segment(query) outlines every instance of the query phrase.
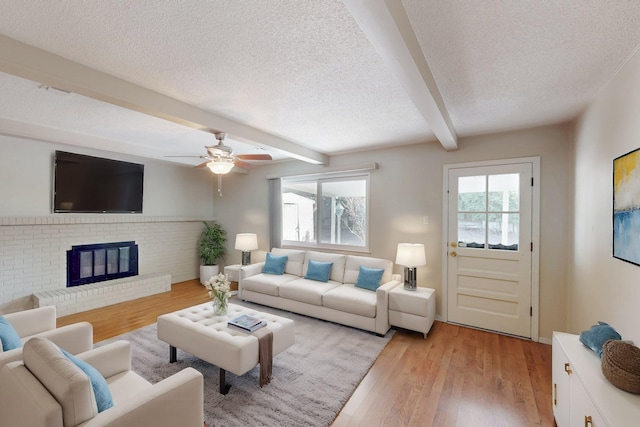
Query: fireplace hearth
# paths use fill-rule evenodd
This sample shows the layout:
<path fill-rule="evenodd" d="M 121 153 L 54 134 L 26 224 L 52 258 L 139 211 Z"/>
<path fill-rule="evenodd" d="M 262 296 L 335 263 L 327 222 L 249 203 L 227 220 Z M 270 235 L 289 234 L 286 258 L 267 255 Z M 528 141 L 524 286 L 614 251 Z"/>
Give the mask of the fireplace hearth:
<path fill-rule="evenodd" d="M 120 278 L 138 275 L 138 245 L 133 241 L 122 242 L 72 246 L 72 249 L 67 251 L 67 287 L 71 287 Z"/>

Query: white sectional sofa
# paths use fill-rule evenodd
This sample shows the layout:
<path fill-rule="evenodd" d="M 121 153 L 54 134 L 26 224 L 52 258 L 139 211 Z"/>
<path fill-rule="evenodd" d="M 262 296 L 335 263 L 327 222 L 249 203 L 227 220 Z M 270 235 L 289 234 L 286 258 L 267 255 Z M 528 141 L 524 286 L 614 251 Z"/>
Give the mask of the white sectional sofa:
<path fill-rule="evenodd" d="M 271 251 L 271 255 L 288 257 L 283 274 L 268 274 L 263 272 L 265 261 L 240 268 L 239 298 L 245 300 L 350 326 L 384 335 L 390 328 L 388 312 L 388 292 L 400 284 L 400 277 L 392 274 L 393 265 L 392 261 L 378 258 L 311 251 L 275 248 Z M 361 266 L 371 269 L 384 269 L 379 286 L 374 291 L 356 286 Z M 328 281 L 324 282 L 306 278 L 310 261 L 333 263 Z"/>

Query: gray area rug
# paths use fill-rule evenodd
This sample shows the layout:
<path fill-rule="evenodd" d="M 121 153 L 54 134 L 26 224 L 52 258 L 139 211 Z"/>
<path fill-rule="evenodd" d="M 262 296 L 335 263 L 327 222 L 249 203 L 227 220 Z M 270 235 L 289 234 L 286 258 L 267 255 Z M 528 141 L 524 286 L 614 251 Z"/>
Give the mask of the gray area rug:
<path fill-rule="evenodd" d="M 294 320 L 296 333 L 296 344 L 275 357 L 273 364 L 273 378 L 270 385 L 259 388 L 259 366 L 239 377 L 227 371 L 227 382 L 233 386 L 226 396 L 219 394 L 219 371 L 217 367 L 178 350 L 178 362 L 169 364 L 169 345 L 157 339 L 156 324 L 101 342 L 97 346 L 120 339 L 129 340 L 132 345 L 132 362 L 133 370 L 154 384 L 186 367 L 193 367 L 204 375 L 204 399 L 205 421 L 209 427 L 220 426 L 326 426 L 330 425 L 391 338 L 395 331 L 391 330 L 383 337 L 360 330 L 312 318 L 249 303 L 232 301 L 260 311 L 271 313 Z"/>

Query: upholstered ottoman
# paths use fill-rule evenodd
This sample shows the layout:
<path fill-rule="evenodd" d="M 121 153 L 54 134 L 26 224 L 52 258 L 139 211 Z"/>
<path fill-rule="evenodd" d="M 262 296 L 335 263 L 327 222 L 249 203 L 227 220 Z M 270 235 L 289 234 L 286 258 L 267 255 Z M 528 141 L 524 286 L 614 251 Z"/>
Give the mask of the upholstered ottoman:
<path fill-rule="evenodd" d="M 389 322 L 391 325 L 420 332 L 426 337 L 435 320 L 435 290 L 430 288 L 425 288 L 419 287 L 414 291 L 407 290 L 401 285 L 392 289 L 389 293 Z"/>
<path fill-rule="evenodd" d="M 170 362 L 174 362 L 176 358 L 176 347 L 220 368 L 220 392 L 226 394 L 231 386 L 226 384 L 225 373 L 229 371 L 239 376 L 244 374 L 255 367 L 259 363 L 258 344 L 257 336 L 227 326 L 228 320 L 243 314 L 248 314 L 266 321 L 267 325 L 263 327 L 273 332 L 273 356 L 275 356 L 295 343 L 294 322 L 290 319 L 250 309 L 234 304 L 229 304 L 227 316 L 218 316 L 214 314 L 212 303 L 209 302 L 160 316 L 157 321 L 157 333 L 160 340 L 167 342 L 170 346 Z"/>

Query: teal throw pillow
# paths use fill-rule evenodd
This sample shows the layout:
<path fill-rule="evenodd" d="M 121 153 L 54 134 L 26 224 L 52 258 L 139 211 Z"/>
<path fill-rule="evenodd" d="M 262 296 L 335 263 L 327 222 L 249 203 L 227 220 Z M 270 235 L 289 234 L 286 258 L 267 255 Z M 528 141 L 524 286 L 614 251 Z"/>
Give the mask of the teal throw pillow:
<path fill-rule="evenodd" d="M 579 340 L 587 347 L 594 351 L 598 357 L 602 357 L 603 346 L 606 341 L 611 340 L 621 340 L 621 336 L 614 328 L 603 322 L 598 321 L 598 325 L 594 325 L 587 331 L 582 331 L 579 336 Z"/>
<path fill-rule="evenodd" d="M 95 396 L 97 407 L 99 413 L 114 406 L 113 400 L 105 378 L 92 366 L 88 363 L 77 358 L 61 348 L 62 353 L 72 362 L 77 366 L 89 377 Z"/>
<path fill-rule="evenodd" d="M 263 273 L 277 275 L 281 275 L 284 273 L 285 269 L 288 259 L 287 255 L 280 256 L 272 255 L 271 253 L 267 253 L 266 260 L 263 269 Z"/>
<path fill-rule="evenodd" d="M 333 262 L 321 262 L 309 260 L 307 268 L 307 272 L 304 278 L 307 279 L 323 282 L 328 282 L 333 264 Z"/>
<path fill-rule="evenodd" d="M 2 344 L 2 351 L 6 351 L 21 347 L 22 343 L 19 335 L 10 323 L 2 316 L 0 316 L 0 340 Z"/>
<path fill-rule="evenodd" d="M 370 290 L 372 291 L 376 291 L 380 284 L 384 270 L 385 269 L 377 269 L 361 266 L 359 272 L 355 285 L 357 287 Z"/>

